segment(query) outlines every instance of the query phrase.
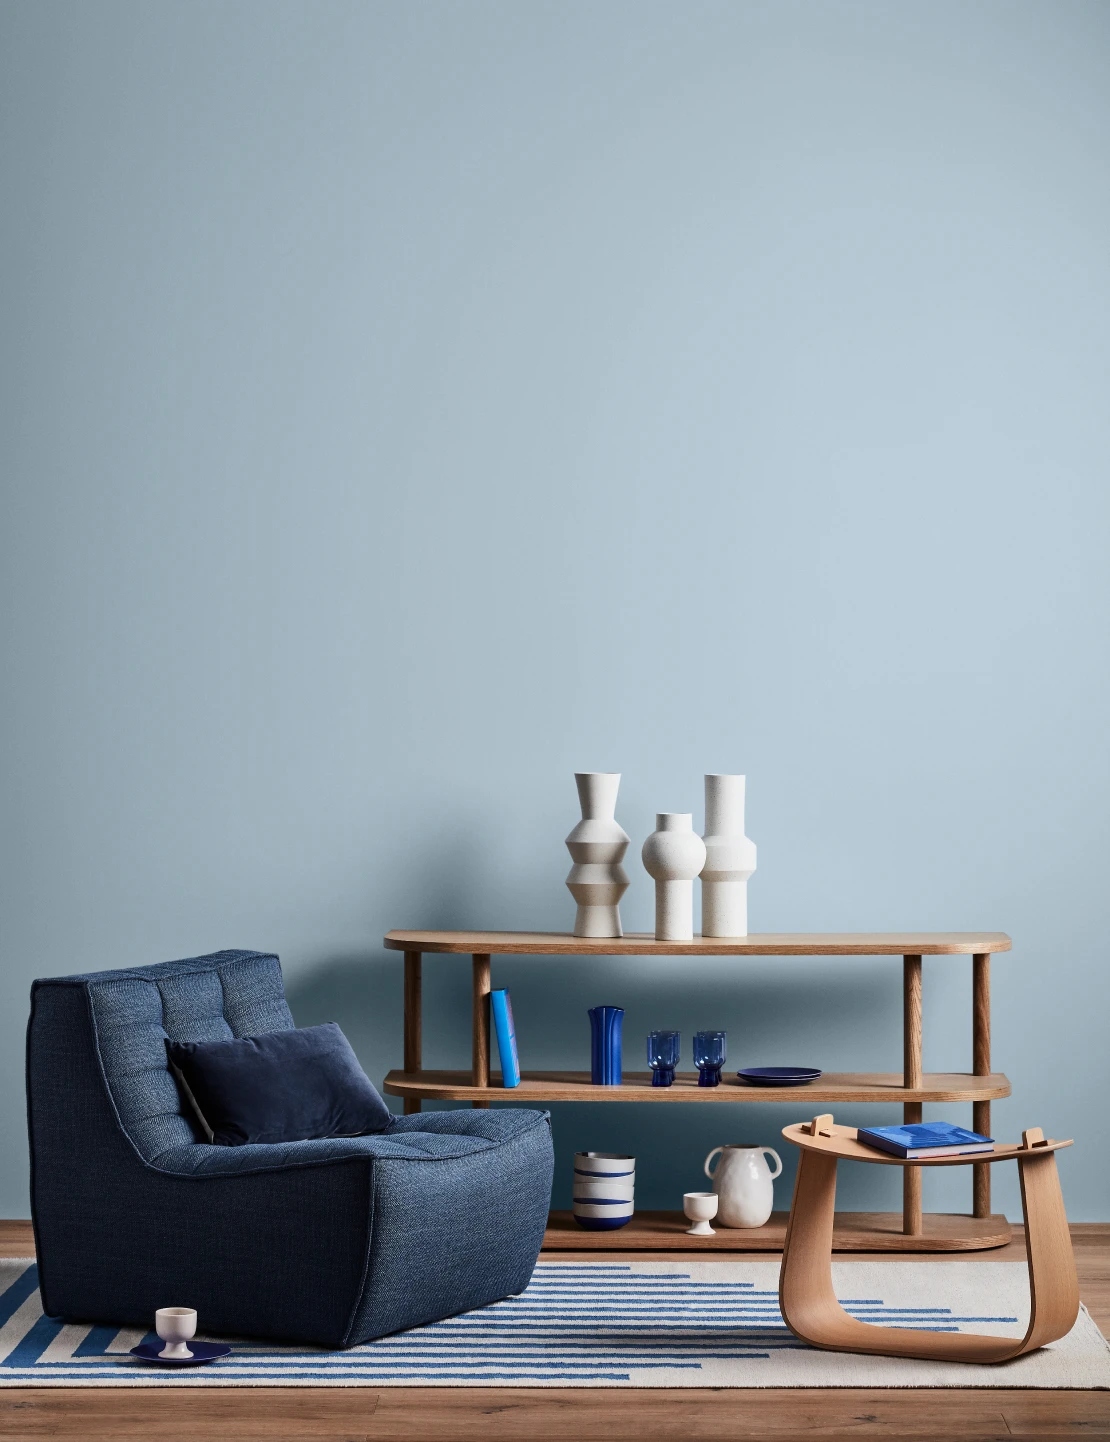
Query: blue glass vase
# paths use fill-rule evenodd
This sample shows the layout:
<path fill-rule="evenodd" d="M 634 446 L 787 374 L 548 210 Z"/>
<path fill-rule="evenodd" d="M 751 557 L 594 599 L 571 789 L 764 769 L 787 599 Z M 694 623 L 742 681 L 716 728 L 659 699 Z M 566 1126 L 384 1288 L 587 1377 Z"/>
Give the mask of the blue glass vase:
<path fill-rule="evenodd" d="M 594 1085 L 622 1085 L 622 1028 L 624 1008 L 612 1006 L 599 1006 L 588 1010 L 591 1024 L 591 1080 Z"/>
<path fill-rule="evenodd" d="M 726 1059 L 726 1033 L 722 1031 L 701 1031 L 694 1034 L 693 1049 L 693 1059 L 699 1070 L 698 1087 L 715 1087 L 720 1085 L 722 1067 Z"/>
<path fill-rule="evenodd" d="M 662 1030 L 649 1033 L 647 1039 L 647 1058 L 652 1071 L 652 1087 L 668 1087 L 673 1085 L 675 1072 L 680 1056 L 680 1032 L 671 1030 Z"/>

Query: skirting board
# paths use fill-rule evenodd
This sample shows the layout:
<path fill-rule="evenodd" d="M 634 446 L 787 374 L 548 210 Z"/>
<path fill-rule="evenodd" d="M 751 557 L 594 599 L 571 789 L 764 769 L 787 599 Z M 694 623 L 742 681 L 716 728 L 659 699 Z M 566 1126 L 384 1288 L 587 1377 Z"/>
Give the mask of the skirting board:
<path fill-rule="evenodd" d="M 676 1250 L 695 1252 L 732 1251 L 782 1251 L 789 1213 L 776 1211 L 765 1226 L 751 1229 L 717 1228 L 709 1238 L 687 1236 L 688 1220 L 678 1211 L 637 1211 L 627 1226 L 611 1231 L 589 1231 L 576 1224 L 570 1211 L 551 1211 L 543 1245 L 545 1250 L 603 1251 Z M 1005 1246 L 1011 1241 L 1010 1225 L 1003 1214 L 980 1219 L 960 1214 L 924 1214 L 921 1234 L 905 1235 L 901 1213 L 863 1213 L 843 1212 L 836 1215 L 833 1248 L 842 1251 L 950 1252 L 983 1250 Z"/>

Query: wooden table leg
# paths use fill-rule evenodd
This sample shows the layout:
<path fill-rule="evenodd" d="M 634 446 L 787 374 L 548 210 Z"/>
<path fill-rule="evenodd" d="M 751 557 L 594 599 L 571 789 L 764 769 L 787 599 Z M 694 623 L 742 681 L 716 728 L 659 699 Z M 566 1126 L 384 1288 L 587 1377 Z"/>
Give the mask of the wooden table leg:
<path fill-rule="evenodd" d="M 921 1088 L 922 1082 L 922 956 L 907 954 L 904 958 L 904 1061 L 903 1074 L 905 1087 Z M 920 1167 L 906 1166 L 903 1173 L 903 1234 L 920 1235 L 923 1229 L 922 1216 L 922 1179 Z M 921 1102 L 903 1104 L 904 1124 L 915 1124 L 922 1122 L 923 1112 Z"/>
<path fill-rule="evenodd" d="M 489 954 L 474 954 L 473 959 L 472 1019 L 472 1086 L 489 1087 L 490 1031 L 490 1019 L 489 1004 L 491 959 Z M 473 1108 L 488 1109 L 490 1102 L 484 1100 L 472 1102 Z"/>
<path fill-rule="evenodd" d="M 976 1076 L 988 1076 L 991 1071 L 990 1006 L 990 953 L 973 955 L 973 1071 Z M 977 1219 L 991 1216 L 991 1168 L 989 1164 L 978 1164 L 973 1167 L 973 1214 Z M 990 1136 L 991 1116 L 991 1105 L 989 1100 L 973 1102 L 973 1130 L 982 1135 Z"/>
<path fill-rule="evenodd" d="M 404 956 L 404 1047 L 403 1068 L 406 1075 L 422 1071 L 422 953 L 405 951 Z M 421 1112 L 421 1099 L 406 1097 L 403 1104 L 405 1116 Z"/>
<path fill-rule="evenodd" d="M 1031 1148 L 1030 1154 L 1018 1158 L 1032 1306 L 1029 1327 L 1023 1345 L 1024 1352 L 1057 1339 L 1071 1330 L 1079 1311 L 1080 1298 L 1075 1262 L 1054 1153 L 1037 1155 L 1036 1144 L 1044 1138 L 1039 1127 L 1023 1132 L 1023 1144 Z"/>

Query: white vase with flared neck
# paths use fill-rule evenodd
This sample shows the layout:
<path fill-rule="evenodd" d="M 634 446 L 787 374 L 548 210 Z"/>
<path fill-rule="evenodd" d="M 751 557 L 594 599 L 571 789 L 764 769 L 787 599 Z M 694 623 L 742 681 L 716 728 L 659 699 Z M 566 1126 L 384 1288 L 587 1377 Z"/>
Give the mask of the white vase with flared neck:
<path fill-rule="evenodd" d="M 691 813 L 659 813 L 657 817 L 657 829 L 645 842 L 642 849 L 642 858 L 645 868 L 655 881 L 656 901 L 656 940 L 689 941 L 693 939 L 693 881 L 704 865 L 706 852 L 703 840 L 693 832 Z"/>
<path fill-rule="evenodd" d="M 574 773 L 583 817 L 565 839 L 573 864 L 565 882 L 578 906 L 573 935 L 584 938 L 614 938 L 623 936 L 618 903 L 631 882 L 621 863 L 630 842 L 629 836 L 615 820 L 615 808 L 621 773 Z"/>
<path fill-rule="evenodd" d="M 747 882 L 756 869 L 756 846 L 744 834 L 745 775 L 707 774 L 705 778 L 705 865 L 701 872 L 702 890 L 702 936 L 707 937 L 742 937 L 748 934 L 747 909 Z"/>

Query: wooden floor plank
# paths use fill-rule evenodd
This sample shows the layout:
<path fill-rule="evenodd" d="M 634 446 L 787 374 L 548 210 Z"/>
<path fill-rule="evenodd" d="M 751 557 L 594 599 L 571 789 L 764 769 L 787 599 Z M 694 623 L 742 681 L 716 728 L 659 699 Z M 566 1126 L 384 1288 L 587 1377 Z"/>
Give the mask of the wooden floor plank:
<path fill-rule="evenodd" d="M 70 1389 L 0 1389 L 0 1436 L 7 1442 L 39 1442 L 50 1437 L 76 1442 L 130 1442 L 187 1437 L 202 1442 L 513 1442 L 687 1442 L 704 1434 L 715 1442 L 814 1442 L 865 1442 L 876 1437 L 908 1442 L 987 1442 L 1075 1437 L 1110 1440 L 1110 1392 L 971 1389 L 696 1389 L 352 1388 L 222 1388 L 203 1392 Z M 1082 1296 L 1097 1324 L 1110 1332 L 1110 1224 L 1081 1224 L 1071 1227 Z M 30 1223 L 0 1221 L 0 1256 L 34 1255 Z M 982 1265 L 1025 1259 L 1022 1228 L 1014 1226 L 1014 1239 L 1006 1248 L 960 1256 Z M 841 1254 L 836 1259 L 933 1261 L 927 1254 Z M 674 1252 L 607 1253 L 606 1260 L 677 1260 Z M 714 1260 L 773 1260 L 774 1254 L 718 1253 Z M 560 1251 L 544 1259 L 565 1261 L 597 1254 Z"/>
<path fill-rule="evenodd" d="M 199 1393 L 173 1389 L 150 1395 L 120 1390 L 7 1393 L 0 1395 L 0 1437 L 29 1439 L 57 1438 L 120 1442 L 164 1436 L 243 1442 L 391 1442 L 402 1437 L 434 1442 L 683 1442 L 699 1435 L 730 1442 L 752 1439 L 900 1439 L 904 1442 L 1076 1436 L 1110 1439 L 1110 1402 L 1106 1393 L 946 1389 L 765 1389 L 380 1389 L 243 1389 Z"/>

